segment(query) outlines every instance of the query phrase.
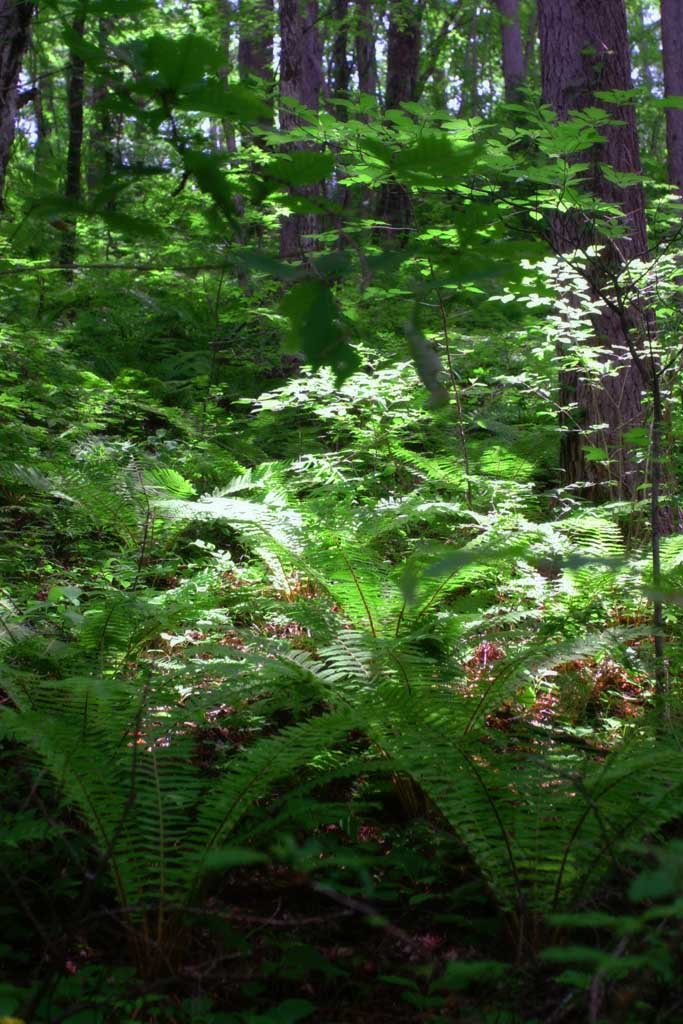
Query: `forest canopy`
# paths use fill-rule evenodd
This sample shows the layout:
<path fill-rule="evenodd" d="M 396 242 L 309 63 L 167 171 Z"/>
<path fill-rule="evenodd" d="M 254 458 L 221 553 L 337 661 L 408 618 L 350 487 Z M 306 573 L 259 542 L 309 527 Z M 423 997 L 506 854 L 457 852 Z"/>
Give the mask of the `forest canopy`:
<path fill-rule="evenodd" d="M 683 391 L 683 4 L 666 0 L 0 0 L 0 1024 L 291 1024 L 660 1022 L 680 1020 L 683 1003 L 683 646 Z"/>

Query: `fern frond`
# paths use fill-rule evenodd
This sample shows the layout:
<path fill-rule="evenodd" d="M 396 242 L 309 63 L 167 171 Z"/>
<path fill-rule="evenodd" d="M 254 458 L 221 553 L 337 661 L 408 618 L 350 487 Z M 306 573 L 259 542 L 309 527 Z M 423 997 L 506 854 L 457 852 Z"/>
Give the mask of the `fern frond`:
<path fill-rule="evenodd" d="M 117 681 L 100 682 L 89 679 L 72 679 L 55 684 L 31 687 L 29 706 L 22 696 L 22 711 L 2 710 L 3 731 L 33 748 L 54 776 L 69 801 L 79 809 L 109 861 L 120 901 L 138 927 L 160 931 L 170 910 L 185 905 L 201 879 L 209 851 L 233 833 L 242 817 L 269 793 L 273 783 L 311 765 L 360 723 L 357 713 L 348 707 L 316 717 L 259 741 L 233 759 L 218 778 L 207 777 L 196 762 L 190 707 L 174 708 L 169 690 L 137 687 Z"/>
<path fill-rule="evenodd" d="M 300 546 L 299 534 L 302 523 L 301 516 L 291 508 L 282 508 L 274 502 L 267 504 L 223 495 L 220 491 L 213 495 L 205 495 L 196 501 L 166 500 L 159 501 L 156 506 L 162 514 L 175 521 L 195 521 L 204 522 L 225 521 L 254 543 L 272 541 L 282 549 L 296 551 Z"/>

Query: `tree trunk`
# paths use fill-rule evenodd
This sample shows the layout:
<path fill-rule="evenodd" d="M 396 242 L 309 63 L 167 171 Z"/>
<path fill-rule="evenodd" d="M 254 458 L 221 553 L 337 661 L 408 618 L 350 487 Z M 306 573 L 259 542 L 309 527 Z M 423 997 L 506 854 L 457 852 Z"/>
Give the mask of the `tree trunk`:
<path fill-rule="evenodd" d="M 463 65 L 458 117 L 475 117 L 479 115 L 478 77 L 478 54 L 480 38 L 479 39 L 478 23 L 480 14 L 478 5 L 475 5 L 472 11 L 472 15 L 468 33 L 468 39 L 467 48 Z"/>
<path fill-rule="evenodd" d="M 390 0 L 390 16 L 387 45 L 387 74 L 385 98 L 385 109 L 396 109 L 403 102 L 416 100 L 419 78 L 419 66 L 421 35 L 421 21 L 422 5 L 420 0 Z"/>
<path fill-rule="evenodd" d="M 239 28 L 238 63 L 240 80 L 245 82 L 255 78 L 263 83 L 268 101 L 272 105 L 273 75 L 273 41 L 274 11 L 273 0 L 240 0 L 239 9 Z M 273 121 L 272 106 L 270 116 L 264 117 L 262 127 L 271 128 Z"/>
<path fill-rule="evenodd" d="M 231 52 L 232 34 L 234 12 L 232 0 L 218 0 L 217 7 L 220 19 L 220 44 L 224 58 L 224 62 L 218 72 L 218 77 L 223 83 L 227 83 L 232 66 L 232 56 Z M 227 118 L 209 119 L 209 136 L 215 151 L 222 151 L 232 155 L 236 150 L 236 140 L 234 126 L 232 120 Z"/>
<path fill-rule="evenodd" d="M 524 66 L 524 77 L 525 81 L 529 77 L 530 69 L 535 57 L 535 53 L 538 36 L 538 11 L 535 4 L 527 24 L 523 58 Z"/>
<path fill-rule="evenodd" d="M 521 87 L 524 81 L 526 70 L 520 23 L 519 0 L 497 0 L 501 21 L 502 64 L 506 101 L 512 103 L 518 102 L 520 98 Z"/>
<path fill-rule="evenodd" d="M 68 137 L 65 183 L 65 199 L 77 203 L 82 199 L 82 156 L 84 125 L 84 59 L 71 49 L 67 93 Z M 66 220 L 67 225 L 61 249 L 60 261 L 66 268 L 67 279 L 72 279 L 73 275 L 72 267 L 76 258 L 76 216 Z M 72 23 L 72 31 L 82 38 L 85 31 L 85 21 L 83 16 L 77 16 Z"/>
<path fill-rule="evenodd" d="M 375 42 L 375 28 L 371 0 L 356 0 L 356 21 L 355 50 L 359 92 L 363 94 L 367 94 L 376 99 L 378 82 Z"/>
<path fill-rule="evenodd" d="M 332 49 L 332 84 L 331 92 L 333 97 L 337 99 L 349 99 L 351 67 L 348 57 L 348 0 L 334 0 L 333 13 L 335 28 Z M 347 120 L 347 108 L 334 106 L 335 116 L 341 120 Z"/>
<path fill-rule="evenodd" d="M 288 131 L 305 123 L 284 101 L 291 98 L 311 110 L 318 110 L 322 85 L 322 44 L 317 28 L 318 0 L 280 0 L 280 31 L 281 43 L 280 66 L 280 123 L 283 130 Z M 315 236 L 319 229 L 317 213 L 312 212 L 290 214 L 282 220 L 280 236 L 280 253 L 283 258 L 305 258 L 307 253 L 316 247 Z M 292 194 L 308 200 L 320 194 L 320 186 L 314 185 L 293 189 Z M 307 143 L 297 143 L 289 147 L 306 148 Z"/>
<path fill-rule="evenodd" d="M 387 73 L 385 99 L 385 110 L 399 108 L 402 102 L 415 102 L 418 97 L 422 5 L 419 0 L 390 0 L 390 16 L 387 45 Z M 399 232 L 398 239 L 404 244 L 412 216 L 410 195 L 405 187 L 395 182 L 389 182 L 380 189 L 376 214 L 378 218 L 385 221 Z"/>
<path fill-rule="evenodd" d="M 622 208 L 626 236 L 609 242 L 600 237 L 601 257 L 593 259 L 588 278 L 593 298 L 605 296 L 609 280 L 631 259 L 647 256 L 647 241 L 643 191 L 640 184 L 622 188 L 605 178 L 600 165 L 609 164 L 619 172 L 640 172 L 639 149 L 634 107 L 602 103 L 594 97 L 594 92 L 631 89 L 631 71 L 624 0 L 539 0 L 539 13 L 543 98 L 564 121 L 572 110 L 601 106 L 618 122 L 601 131 L 607 141 L 578 156 L 582 162 L 591 161 L 584 177 L 595 198 Z M 594 344 L 604 350 L 605 373 L 598 384 L 573 371 L 561 374 L 561 401 L 564 408 L 575 404 L 575 411 L 562 418 L 561 465 L 566 485 L 586 482 L 590 498 L 639 498 L 637 487 L 643 481 L 623 434 L 645 422 L 640 392 L 645 382 L 628 346 L 637 344 L 638 314 L 620 316 L 618 312 L 605 308 L 593 317 Z M 574 213 L 553 217 L 550 242 L 557 253 L 585 251 L 597 241 L 591 220 Z M 586 446 L 607 450 L 610 464 L 586 459 Z M 629 316 L 634 330 L 629 332 Z"/>
<path fill-rule="evenodd" d="M 17 86 L 21 70 L 23 57 L 29 45 L 32 16 L 34 12 L 34 4 L 25 0 L 0 0 L 0 213 L 4 208 L 4 183 L 12 144 L 15 132 L 15 120 L 17 108 Z"/>
<path fill-rule="evenodd" d="M 53 124 L 47 114 L 46 108 L 53 108 L 52 89 L 52 75 L 48 73 L 42 68 L 40 58 L 35 46 L 30 47 L 30 57 L 28 62 L 32 83 L 32 100 L 34 120 L 35 141 L 34 150 L 34 173 L 37 180 L 40 176 L 44 167 L 51 157 L 51 143 Z"/>
<path fill-rule="evenodd" d="M 661 0 L 661 25 L 664 80 L 666 96 L 683 97 L 683 5 L 680 0 Z M 666 108 L 666 126 L 669 182 L 683 195 L 683 109 Z"/>
<path fill-rule="evenodd" d="M 89 150 L 86 175 L 88 191 L 92 197 L 108 184 L 112 174 L 114 163 L 113 145 L 114 123 L 110 112 L 100 108 L 110 93 L 112 81 L 104 72 L 93 82 L 90 94 L 90 106 L 94 114 L 89 133 Z M 105 50 L 113 27 L 113 21 L 109 18 L 100 18 L 98 29 L 98 43 L 101 49 Z M 113 198 L 107 204 L 108 209 L 113 209 Z"/>

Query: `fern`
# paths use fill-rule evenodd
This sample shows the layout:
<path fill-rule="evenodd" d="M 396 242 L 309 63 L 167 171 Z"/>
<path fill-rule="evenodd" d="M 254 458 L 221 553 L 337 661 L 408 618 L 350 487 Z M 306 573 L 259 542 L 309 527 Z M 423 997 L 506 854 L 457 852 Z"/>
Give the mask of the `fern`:
<path fill-rule="evenodd" d="M 273 543 L 277 549 L 296 550 L 299 546 L 299 534 L 302 523 L 301 516 L 288 505 L 280 488 L 271 488 L 264 493 L 260 502 L 235 496 L 239 492 L 256 486 L 251 473 L 231 482 L 225 487 L 192 501 L 171 498 L 158 500 L 155 507 L 171 520 L 204 522 L 221 521 L 227 522 L 253 544 Z"/>
<path fill-rule="evenodd" d="M 111 870 L 118 897 L 139 942 L 163 947 L 179 910 L 194 896 L 206 869 L 208 853 L 229 839 L 238 839 L 240 820 L 269 792 L 273 784 L 304 767 L 360 723 L 348 707 L 287 728 L 275 737 L 263 739 L 232 759 L 218 778 L 207 777 L 197 762 L 190 709 L 174 707 L 172 692 L 149 684 L 142 689 L 122 682 L 70 679 L 55 685 L 23 686 L 16 682 L 10 687 L 19 711 L 2 710 L 2 731 L 35 749 L 90 827 Z M 195 723 L 201 722 L 201 706 L 195 708 Z"/>
<path fill-rule="evenodd" d="M 596 883 L 618 853 L 624 836 L 633 841 L 649 834 L 679 814 L 683 797 L 683 776 L 673 748 L 636 740 L 614 753 L 603 767 L 590 756 L 576 752 L 518 750 L 499 744 L 491 734 L 462 730 L 462 710 L 423 690 L 413 693 L 382 690 L 382 702 L 371 718 L 371 732 L 398 767 L 418 782 L 466 845 L 500 905 L 518 915 L 568 905 L 590 885 Z"/>

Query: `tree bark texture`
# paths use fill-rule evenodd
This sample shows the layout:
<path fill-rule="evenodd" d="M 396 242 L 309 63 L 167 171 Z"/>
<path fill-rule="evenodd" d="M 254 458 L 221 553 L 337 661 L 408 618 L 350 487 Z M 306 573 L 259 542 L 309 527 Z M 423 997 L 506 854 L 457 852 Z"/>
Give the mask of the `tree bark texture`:
<path fill-rule="evenodd" d="M 420 0 L 390 0 L 387 48 L 387 72 L 385 96 L 385 110 L 400 108 L 400 103 L 417 101 L 418 95 L 422 5 Z M 410 194 L 405 187 L 395 182 L 389 182 L 380 189 L 376 213 L 377 217 L 399 231 L 399 240 L 404 241 L 412 219 Z"/>
<path fill-rule="evenodd" d="M 34 173 L 37 178 L 41 175 L 46 164 L 52 155 L 51 141 L 52 137 L 53 123 L 47 111 L 53 112 L 54 106 L 52 91 L 52 76 L 43 70 L 40 57 L 35 46 L 31 46 L 29 52 L 28 66 L 32 83 L 32 100 L 35 134 L 34 159 Z"/>
<path fill-rule="evenodd" d="M 661 22 L 662 48 L 665 95 L 683 97 L 683 2 L 679 0 L 661 0 Z M 666 108 L 666 127 L 669 181 L 683 196 L 683 109 Z"/>
<path fill-rule="evenodd" d="M 317 28 L 318 14 L 318 0 L 280 0 L 280 31 L 281 43 L 280 66 L 280 125 L 285 132 L 306 123 L 283 100 L 294 99 L 310 110 L 318 110 L 323 81 L 322 64 L 322 42 Z M 315 234 L 318 230 L 318 216 L 315 212 L 293 213 L 282 220 L 280 235 L 280 253 L 283 258 L 305 258 L 307 253 L 316 248 Z M 320 194 L 320 185 L 299 187 L 291 192 L 305 200 L 312 200 Z M 289 147 L 306 148 L 308 143 L 298 142 Z"/>
<path fill-rule="evenodd" d="M 520 98 L 520 91 L 526 75 L 525 57 L 520 24 L 519 0 L 497 0 L 501 21 L 502 64 L 506 102 L 518 102 Z"/>
<path fill-rule="evenodd" d="M 111 113 L 102 107 L 112 88 L 113 84 L 112 78 L 103 73 L 93 81 L 90 93 L 90 106 L 94 114 L 89 133 L 89 150 L 86 174 L 88 193 L 95 194 L 109 183 L 114 168 L 114 141 L 115 125 Z M 105 51 L 114 26 L 112 18 L 100 18 L 98 28 L 98 45 Z M 113 197 L 106 203 L 109 210 L 114 208 Z"/>
<path fill-rule="evenodd" d="M 232 56 L 231 51 L 234 11 L 231 0 L 218 0 L 217 8 L 220 19 L 220 43 L 224 61 L 218 72 L 218 76 L 223 83 L 227 83 L 232 67 Z M 231 154 L 235 153 L 237 147 L 233 121 L 228 118 L 211 119 L 209 123 L 209 137 L 215 151 Z"/>
<path fill-rule="evenodd" d="M 359 91 L 376 98 L 378 90 L 378 83 L 375 38 L 375 27 L 371 0 L 356 0 L 356 19 L 355 52 Z"/>
<path fill-rule="evenodd" d="M 0 213 L 4 208 L 4 183 L 12 144 L 14 139 L 17 108 L 17 87 L 25 53 L 29 45 L 31 25 L 34 9 L 34 3 L 23 0 L 0 0 Z"/>
<path fill-rule="evenodd" d="M 267 98 L 271 103 L 274 76 L 273 71 L 273 48 L 274 11 L 273 0 L 240 0 L 239 9 L 239 27 L 238 64 L 240 80 L 245 81 L 254 78 L 259 79 L 264 84 Z M 263 118 L 262 127 L 272 128 L 273 114 Z"/>
<path fill-rule="evenodd" d="M 332 87 L 331 91 L 334 98 L 343 99 L 349 99 L 351 68 L 348 53 L 348 22 L 349 4 L 348 0 L 334 0 L 333 9 L 333 15 L 335 24 L 332 48 Z M 342 120 L 347 120 L 347 110 L 343 107 L 334 107 L 335 116 Z"/>
<path fill-rule="evenodd" d="M 602 103 L 595 98 L 595 91 L 628 90 L 631 86 L 631 71 L 624 0 L 539 0 L 539 14 L 543 99 L 563 121 L 574 111 L 602 105 L 618 123 L 600 130 L 606 141 L 579 155 L 581 162 L 590 161 L 583 181 L 595 197 L 619 207 L 625 235 L 612 241 L 596 237 L 592 220 L 575 213 L 554 216 L 551 223 L 551 243 L 557 253 L 583 252 L 599 241 L 602 255 L 592 260 L 588 277 L 593 299 L 607 294 L 609 284 L 629 260 L 647 256 L 647 239 L 643 191 L 640 184 L 622 188 L 607 179 L 600 166 L 607 163 L 618 171 L 638 173 L 641 165 L 634 107 Z M 637 342 L 643 319 L 636 309 L 627 309 L 625 314 L 606 307 L 593 317 L 594 344 L 604 351 L 605 373 L 597 384 L 576 371 L 561 373 L 561 402 L 564 408 L 575 402 L 575 410 L 562 418 L 561 463 L 564 484 L 588 483 L 588 497 L 634 498 L 643 479 L 623 438 L 627 431 L 644 423 L 641 390 L 646 382 L 628 347 Z M 609 465 L 584 458 L 587 445 L 608 451 Z"/>
<path fill-rule="evenodd" d="M 82 197 L 82 158 L 84 127 L 84 87 L 85 81 L 83 57 L 71 49 L 67 91 L 68 138 L 64 195 L 66 199 L 78 203 Z M 61 263 L 68 268 L 72 268 L 76 258 L 76 217 L 68 219 L 61 251 Z M 72 23 L 73 32 L 82 38 L 85 30 L 85 22 L 83 16 L 78 16 Z M 73 276 L 72 270 L 67 268 L 67 275 L 69 279 Z"/>
<path fill-rule="evenodd" d="M 422 3 L 418 0 L 390 0 L 389 12 L 390 16 L 387 43 L 387 74 L 385 98 L 385 109 L 397 109 L 402 102 L 414 101 L 418 98 L 419 66 L 421 39 L 421 25 Z"/>
<path fill-rule="evenodd" d="M 460 99 L 458 113 L 458 117 L 474 117 L 480 114 L 480 104 L 477 86 L 478 82 L 478 72 L 479 47 L 480 39 L 478 26 L 479 16 L 479 8 L 476 4 L 473 8 L 468 33 L 468 43 L 462 70 L 462 79 L 460 89 Z"/>

